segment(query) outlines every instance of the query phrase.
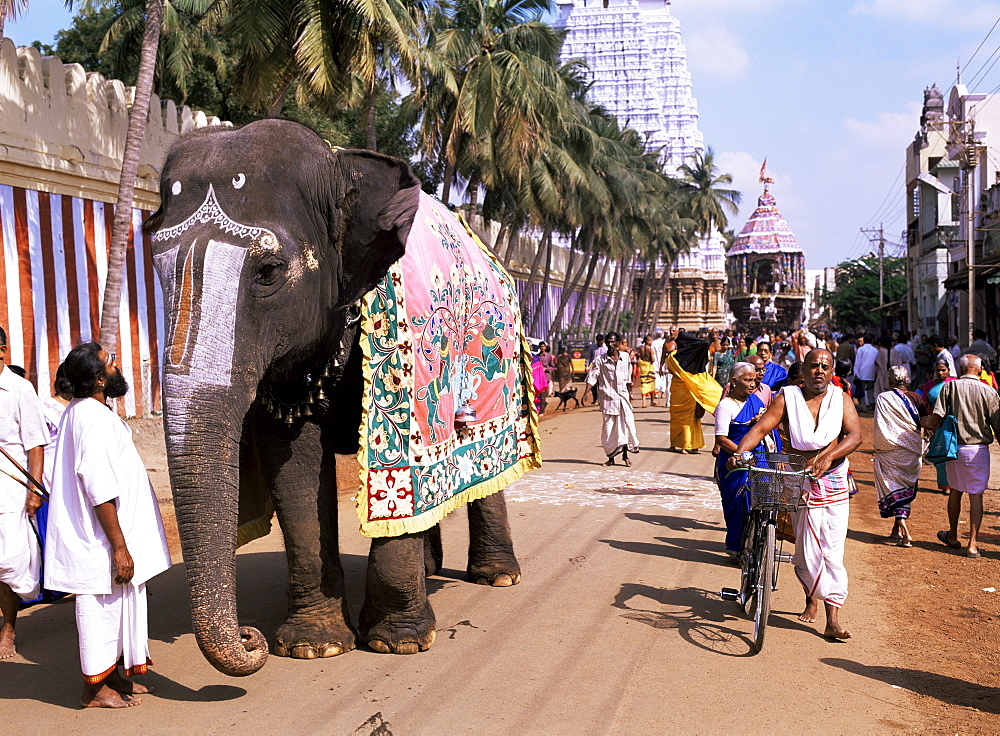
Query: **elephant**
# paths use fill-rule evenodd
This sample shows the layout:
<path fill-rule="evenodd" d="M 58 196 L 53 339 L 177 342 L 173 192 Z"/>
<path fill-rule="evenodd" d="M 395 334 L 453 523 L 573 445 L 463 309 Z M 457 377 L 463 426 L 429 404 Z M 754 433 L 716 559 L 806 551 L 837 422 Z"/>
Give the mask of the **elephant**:
<path fill-rule="evenodd" d="M 161 205 L 145 223 L 164 296 L 166 319 L 162 389 L 168 465 L 192 609 L 192 625 L 199 646 L 210 663 L 226 675 L 245 676 L 263 667 L 269 643 L 258 629 L 239 626 L 236 602 L 235 560 L 243 497 L 256 488 L 274 509 L 284 537 L 288 566 L 288 615 L 274 635 L 275 654 L 307 659 L 338 655 L 356 647 L 356 637 L 376 652 L 409 654 L 428 649 L 435 639 L 435 618 L 427 596 L 425 577 L 441 568 L 440 528 L 372 539 L 367 565 L 365 598 L 356 629 L 347 611 L 338 543 L 335 455 L 358 451 L 362 379 L 354 306 L 403 254 L 420 195 L 420 183 L 405 162 L 371 151 L 333 149 L 309 128 L 290 121 L 266 119 L 243 126 L 201 129 L 182 136 L 167 154 L 160 178 Z M 514 550 L 502 490 L 468 504 L 470 540 L 467 573 L 471 581 L 500 588 L 517 584 L 522 576 Z M 275 416 L 268 404 L 292 404 L 333 366 L 338 382 L 306 412 Z"/>

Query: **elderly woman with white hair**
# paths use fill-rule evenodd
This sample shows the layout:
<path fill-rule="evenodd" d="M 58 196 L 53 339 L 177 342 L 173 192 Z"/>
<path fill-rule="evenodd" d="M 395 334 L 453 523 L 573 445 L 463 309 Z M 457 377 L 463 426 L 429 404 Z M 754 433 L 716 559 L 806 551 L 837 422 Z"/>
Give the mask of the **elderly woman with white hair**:
<path fill-rule="evenodd" d="M 880 515 L 884 518 L 895 518 L 890 538 L 898 538 L 898 547 L 912 547 L 912 540 L 906 521 L 910 514 L 912 502 L 916 496 L 923 447 L 920 418 L 926 411 L 926 406 L 918 395 L 907 390 L 910 378 L 907 366 L 892 366 L 887 374 L 889 389 L 877 396 L 874 413 L 874 472 Z"/>
<path fill-rule="evenodd" d="M 758 375 L 756 366 L 747 362 L 737 362 L 731 370 L 729 379 L 730 393 L 720 401 L 715 411 L 716 427 L 716 445 L 719 449 L 717 460 L 717 477 L 727 529 L 726 551 L 731 558 L 736 559 L 742 546 L 742 539 L 750 508 L 749 493 L 742 493 L 747 484 L 747 469 L 729 470 L 726 466 L 739 443 L 766 410 L 764 402 L 755 392 L 758 386 Z M 775 429 L 753 450 L 759 458 L 764 452 L 780 452 L 780 440 Z"/>

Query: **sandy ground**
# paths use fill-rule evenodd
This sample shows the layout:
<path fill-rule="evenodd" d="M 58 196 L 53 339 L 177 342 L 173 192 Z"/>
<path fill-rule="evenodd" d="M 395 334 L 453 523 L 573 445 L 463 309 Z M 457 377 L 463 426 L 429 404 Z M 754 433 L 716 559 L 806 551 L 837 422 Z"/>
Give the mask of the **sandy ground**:
<path fill-rule="evenodd" d="M 19 657 L 0 664 L 0 699 L 4 699 L 5 727 L 32 723 L 74 734 L 127 729 L 152 733 L 225 732 L 365 734 L 600 734 L 829 733 L 1000 734 L 1000 676 L 995 665 L 1000 631 L 1000 597 L 982 588 L 1000 588 L 1000 520 L 994 495 L 988 496 L 981 560 L 969 560 L 939 545 L 933 534 L 945 525 L 944 496 L 927 491 L 914 504 L 915 548 L 898 548 L 885 539 L 892 522 L 878 518 L 869 452 L 859 451 L 852 460 L 861 490 L 853 502 L 847 559 L 852 591 L 842 617 L 856 638 L 834 645 L 794 618 L 802 596 L 788 565 L 783 567 L 765 650 L 750 656 L 751 622 L 716 592 L 737 582 L 739 573 L 722 555 L 723 524 L 711 479 L 711 458 L 665 453 L 668 420 L 664 408 L 636 409 L 643 450 L 632 470 L 600 467 L 599 414 L 589 408 L 545 416 L 541 425 L 546 465 L 508 489 L 511 523 L 526 580 L 510 590 L 492 590 L 464 583 L 463 511 L 445 519 L 445 571 L 428 582 L 440 634 L 432 651 L 413 657 L 392 657 L 359 650 L 331 660 L 304 662 L 272 657 L 263 672 L 240 681 L 223 677 L 206 665 L 192 639 L 181 565 L 154 581 L 150 630 L 158 693 L 125 714 L 74 711 L 78 686 L 66 661 L 74 659 L 75 635 L 69 602 L 31 608 L 23 617 Z M 284 560 L 279 535 L 273 534 L 240 550 L 238 566 L 241 622 L 259 627 L 269 638 L 282 619 Z M 356 477 L 352 457 L 342 463 L 341 535 L 352 613 L 356 617 L 362 595 L 365 542 L 357 533 L 350 497 Z M 131 422 L 135 439 L 157 489 L 171 540 L 177 547 L 160 421 L 154 418 Z M 925 469 L 926 487 L 933 488 L 933 471 Z"/>

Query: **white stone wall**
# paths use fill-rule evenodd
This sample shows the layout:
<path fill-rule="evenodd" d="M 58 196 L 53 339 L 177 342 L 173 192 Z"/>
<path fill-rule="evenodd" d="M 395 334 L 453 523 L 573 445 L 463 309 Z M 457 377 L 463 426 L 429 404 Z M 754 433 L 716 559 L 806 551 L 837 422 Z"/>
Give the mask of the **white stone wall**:
<path fill-rule="evenodd" d="M 86 73 L 80 64 L 64 64 L 56 57 L 42 57 L 34 47 L 17 47 L 5 37 L 0 47 L 0 183 L 100 202 L 115 202 L 128 122 L 128 110 L 134 97 L 134 88 L 126 88 L 120 80 L 108 80 L 98 73 Z M 135 207 L 150 210 L 158 208 L 159 169 L 170 145 L 184 132 L 209 125 L 230 125 L 170 101 L 161 102 L 155 94 L 150 99 L 150 110 L 135 191 Z"/>

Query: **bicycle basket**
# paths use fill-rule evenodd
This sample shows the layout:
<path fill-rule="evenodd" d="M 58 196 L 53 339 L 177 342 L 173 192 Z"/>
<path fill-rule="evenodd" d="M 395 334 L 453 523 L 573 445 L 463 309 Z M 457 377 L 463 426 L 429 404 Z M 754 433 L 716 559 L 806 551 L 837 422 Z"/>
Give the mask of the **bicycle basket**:
<path fill-rule="evenodd" d="M 794 510 L 800 505 L 801 495 L 806 472 L 806 462 L 803 456 L 780 453 L 766 453 L 763 458 L 758 457 L 755 461 L 755 465 L 748 469 L 748 483 L 752 509 L 781 509 Z"/>

